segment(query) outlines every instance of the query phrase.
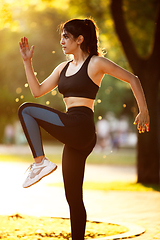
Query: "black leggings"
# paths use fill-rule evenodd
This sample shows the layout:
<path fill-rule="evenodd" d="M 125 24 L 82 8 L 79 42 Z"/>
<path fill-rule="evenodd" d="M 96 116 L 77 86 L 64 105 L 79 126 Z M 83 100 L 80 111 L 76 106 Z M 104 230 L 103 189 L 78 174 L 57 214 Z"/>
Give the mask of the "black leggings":
<path fill-rule="evenodd" d="M 40 156 L 44 155 L 44 152 L 41 139 L 40 126 L 44 129 L 54 137 L 66 145 L 64 145 L 62 160 L 62 168 L 65 191 L 66 198 L 69 205 L 70 211 L 71 226 L 72 240 L 84 240 L 85 229 L 86 221 L 86 212 L 83 201 L 83 194 L 82 189 L 84 174 L 85 164 L 87 156 L 90 154 L 94 147 L 96 142 L 96 138 L 94 121 L 94 117 L 93 113 L 91 109 L 86 107 L 72 107 L 65 113 L 56 110 L 49 107 L 38 104 L 32 103 L 24 103 L 19 109 L 18 113 L 25 135 L 27 139 L 32 152 L 34 158 Z"/>

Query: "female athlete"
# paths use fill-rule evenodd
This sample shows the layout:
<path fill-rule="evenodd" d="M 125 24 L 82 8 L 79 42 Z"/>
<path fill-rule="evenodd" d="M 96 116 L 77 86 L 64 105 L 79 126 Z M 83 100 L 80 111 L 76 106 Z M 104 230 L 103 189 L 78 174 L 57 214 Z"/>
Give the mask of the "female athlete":
<path fill-rule="evenodd" d="M 62 47 L 64 54 L 72 54 L 73 60 L 63 62 L 54 69 L 50 76 L 40 84 L 33 71 L 32 61 L 34 46 L 30 48 L 26 37 L 21 38 L 19 45 L 21 54 L 24 64 L 27 79 L 32 93 L 35 98 L 40 97 L 54 89 L 58 86 L 59 92 L 63 94 L 64 101 L 66 106 L 66 112 L 64 113 L 49 107 L 34 103 L 24 103 L 19 109 L 18 113 L 26 137 L 34 158 L 34 162 L 31 166 L 29 175 L 22 186 L 26 188 L 36 183 L 45 176 L 54 171 L 57 167 L 55 164 L 48 160 L 44 153 L 40 131 L 40 126 L 57 139 L 64 144 L 62 160 L 62 168 L 66 198 L 70 209 L 71 231 L 73 240 L 84 240 L 86 221 L 86 212 L 83 201 L 83 194 L 82 189 L 85 165 L 86 159 L 93 149 L 96 142 L 96 138 L 93 107 L 95 98 L 104 75 L 108 74 L 125 82 L 129 83 L 136 99 L 139 109 L 139 113 L 136 118 L 134 124 L 137 124 L 139 132 L 149 131 L 149 116 L 145 97 L 138 77 L 127 71 L 101 55 L 98 46 L 97 28 L 95 22 L 90 19 L 73 19 L 63 24 L 61 34 L 61 39 L 60 43 Z"/>

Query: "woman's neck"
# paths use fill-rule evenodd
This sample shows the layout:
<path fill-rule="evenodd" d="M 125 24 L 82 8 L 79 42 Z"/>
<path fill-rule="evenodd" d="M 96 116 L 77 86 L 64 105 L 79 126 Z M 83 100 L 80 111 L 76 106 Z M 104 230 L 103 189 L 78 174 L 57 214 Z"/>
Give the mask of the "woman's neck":
<path fill-rule="evenodd" d="M 73 63 L 76 67 L 77 66 L 85 61 L 89 55 L 90 54 L 86 53 L 82 52 L 81 54 L 77 54 L 73 55 L 74 57 L 73 62 L 72 60 L 72 65 Z"/>

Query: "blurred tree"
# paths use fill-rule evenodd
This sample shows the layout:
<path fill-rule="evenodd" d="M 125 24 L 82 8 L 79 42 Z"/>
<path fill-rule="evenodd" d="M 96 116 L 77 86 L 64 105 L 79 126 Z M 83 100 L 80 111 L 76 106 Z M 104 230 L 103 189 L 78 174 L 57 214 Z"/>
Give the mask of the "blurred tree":
<path fill-rule="evenodd" d="M 145 183 L 160 183 L 159 168 L 159 150 L 158 127 L 158 114 L 159 92 L 160 66 L 159 68 L 160 44 L 160 6 L 159 1 L 133 1 L 111 0 L 111 8 L 117 34 L 122 44 L 123 48 L 131 67 L 136 75 L 138 75 L 140 79 L 145 92 L 149 109 L 151 119 L 150 132 L 149 134 L 143 134 L 139 135 L 138 140 L 138 182 Z M 150 34 L 152 31 L 152 40 L 147 47 L 140 44 L 140 48 L 136 47 L 136 44 L 139 39 L 141 35 L 142 28 L 146 30 L 146 36 L 149 36 L 147 40 L 151 40 Z M 127 3 L 126 10 L 128 10 L 126 18 L 130 18 L 135 21 L 131 24 L 139 27 L 139 31 L 135 29 L 134 33 L 129 33 L 132 31 L 132 27 L 129 32 L 129 30 L 126 25 L 125 14 L 125 10 L 123 10 L 123 4 Z M 141 49 L 138 53 L 137 49 Z M 142 40 L 145 42 L 145 39 Z"/>

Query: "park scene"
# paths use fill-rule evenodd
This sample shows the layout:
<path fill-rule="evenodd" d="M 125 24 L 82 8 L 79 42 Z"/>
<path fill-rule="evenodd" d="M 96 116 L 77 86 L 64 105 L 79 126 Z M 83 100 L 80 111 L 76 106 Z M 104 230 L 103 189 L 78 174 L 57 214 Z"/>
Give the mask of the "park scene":
<path fill-rule="evenodd" d="M 106 74 L 103 79 L 94 102 L 94 119 L 97 137 L 95 147 L 86 160 L 83 188 L 83 198 L 87 213 L 87 219 L 85 239 L 118 239 L 149 240 L 160 239 L 160 153 L 159 149 L 160 143 L 160 130 L 159 126 L 160 112 L 159 89 L 160 69 L 159 65 L 160 47 L 160 4 L 158 0 L 79 0 L 75 1 L 71 0 L 0 0 L 0 81 L 1 85 L 0 92 L 0 190 L 1 194 L 0 215 L 0 239 L 32 239 L 37 240 L 44 239 L 72 239 L 70 227 L 70 220 L 69 209 L 65 197 L 62 169 L 62 158 L 64 145 L 41 128 L 41 133 L 45 154 L 49 160 L 57 165 L 56 171 L 44 178 L 36 184 L 28 188 L 23 188 L 22 185 L 27 175 L 26 170 L 33 161 L 32 154 L 18 117 L 18 110 L 21 105 L 26 102 L 38 103 L 58 110 L 62 112 L 66 112 L 63 96 L 56 88 L 40 98 L 34 98 L 27 81 L 19 49 L 19 42 L 22 37 L 28 37 L 30 46 L 35 45 L 33 60 L 34 72 L 40 83 L 50 75 L 54 69 L 62 62 L 71 60 L 72 56 L 65 56 L 60 45 L 61 35 L 59 29 L 61 24 L 71 19 L 78 18 L 82 19 L 93 18 L 99 29 L 99 43 L 105 58 L 109 59 L 135 75 L 139 78 L 144 91 L 150 117 L 150 131 L 145 133 L 137 131 L 137 126 L 133 124 L 139 110 L 133 93 L 129 84 Z"/>

